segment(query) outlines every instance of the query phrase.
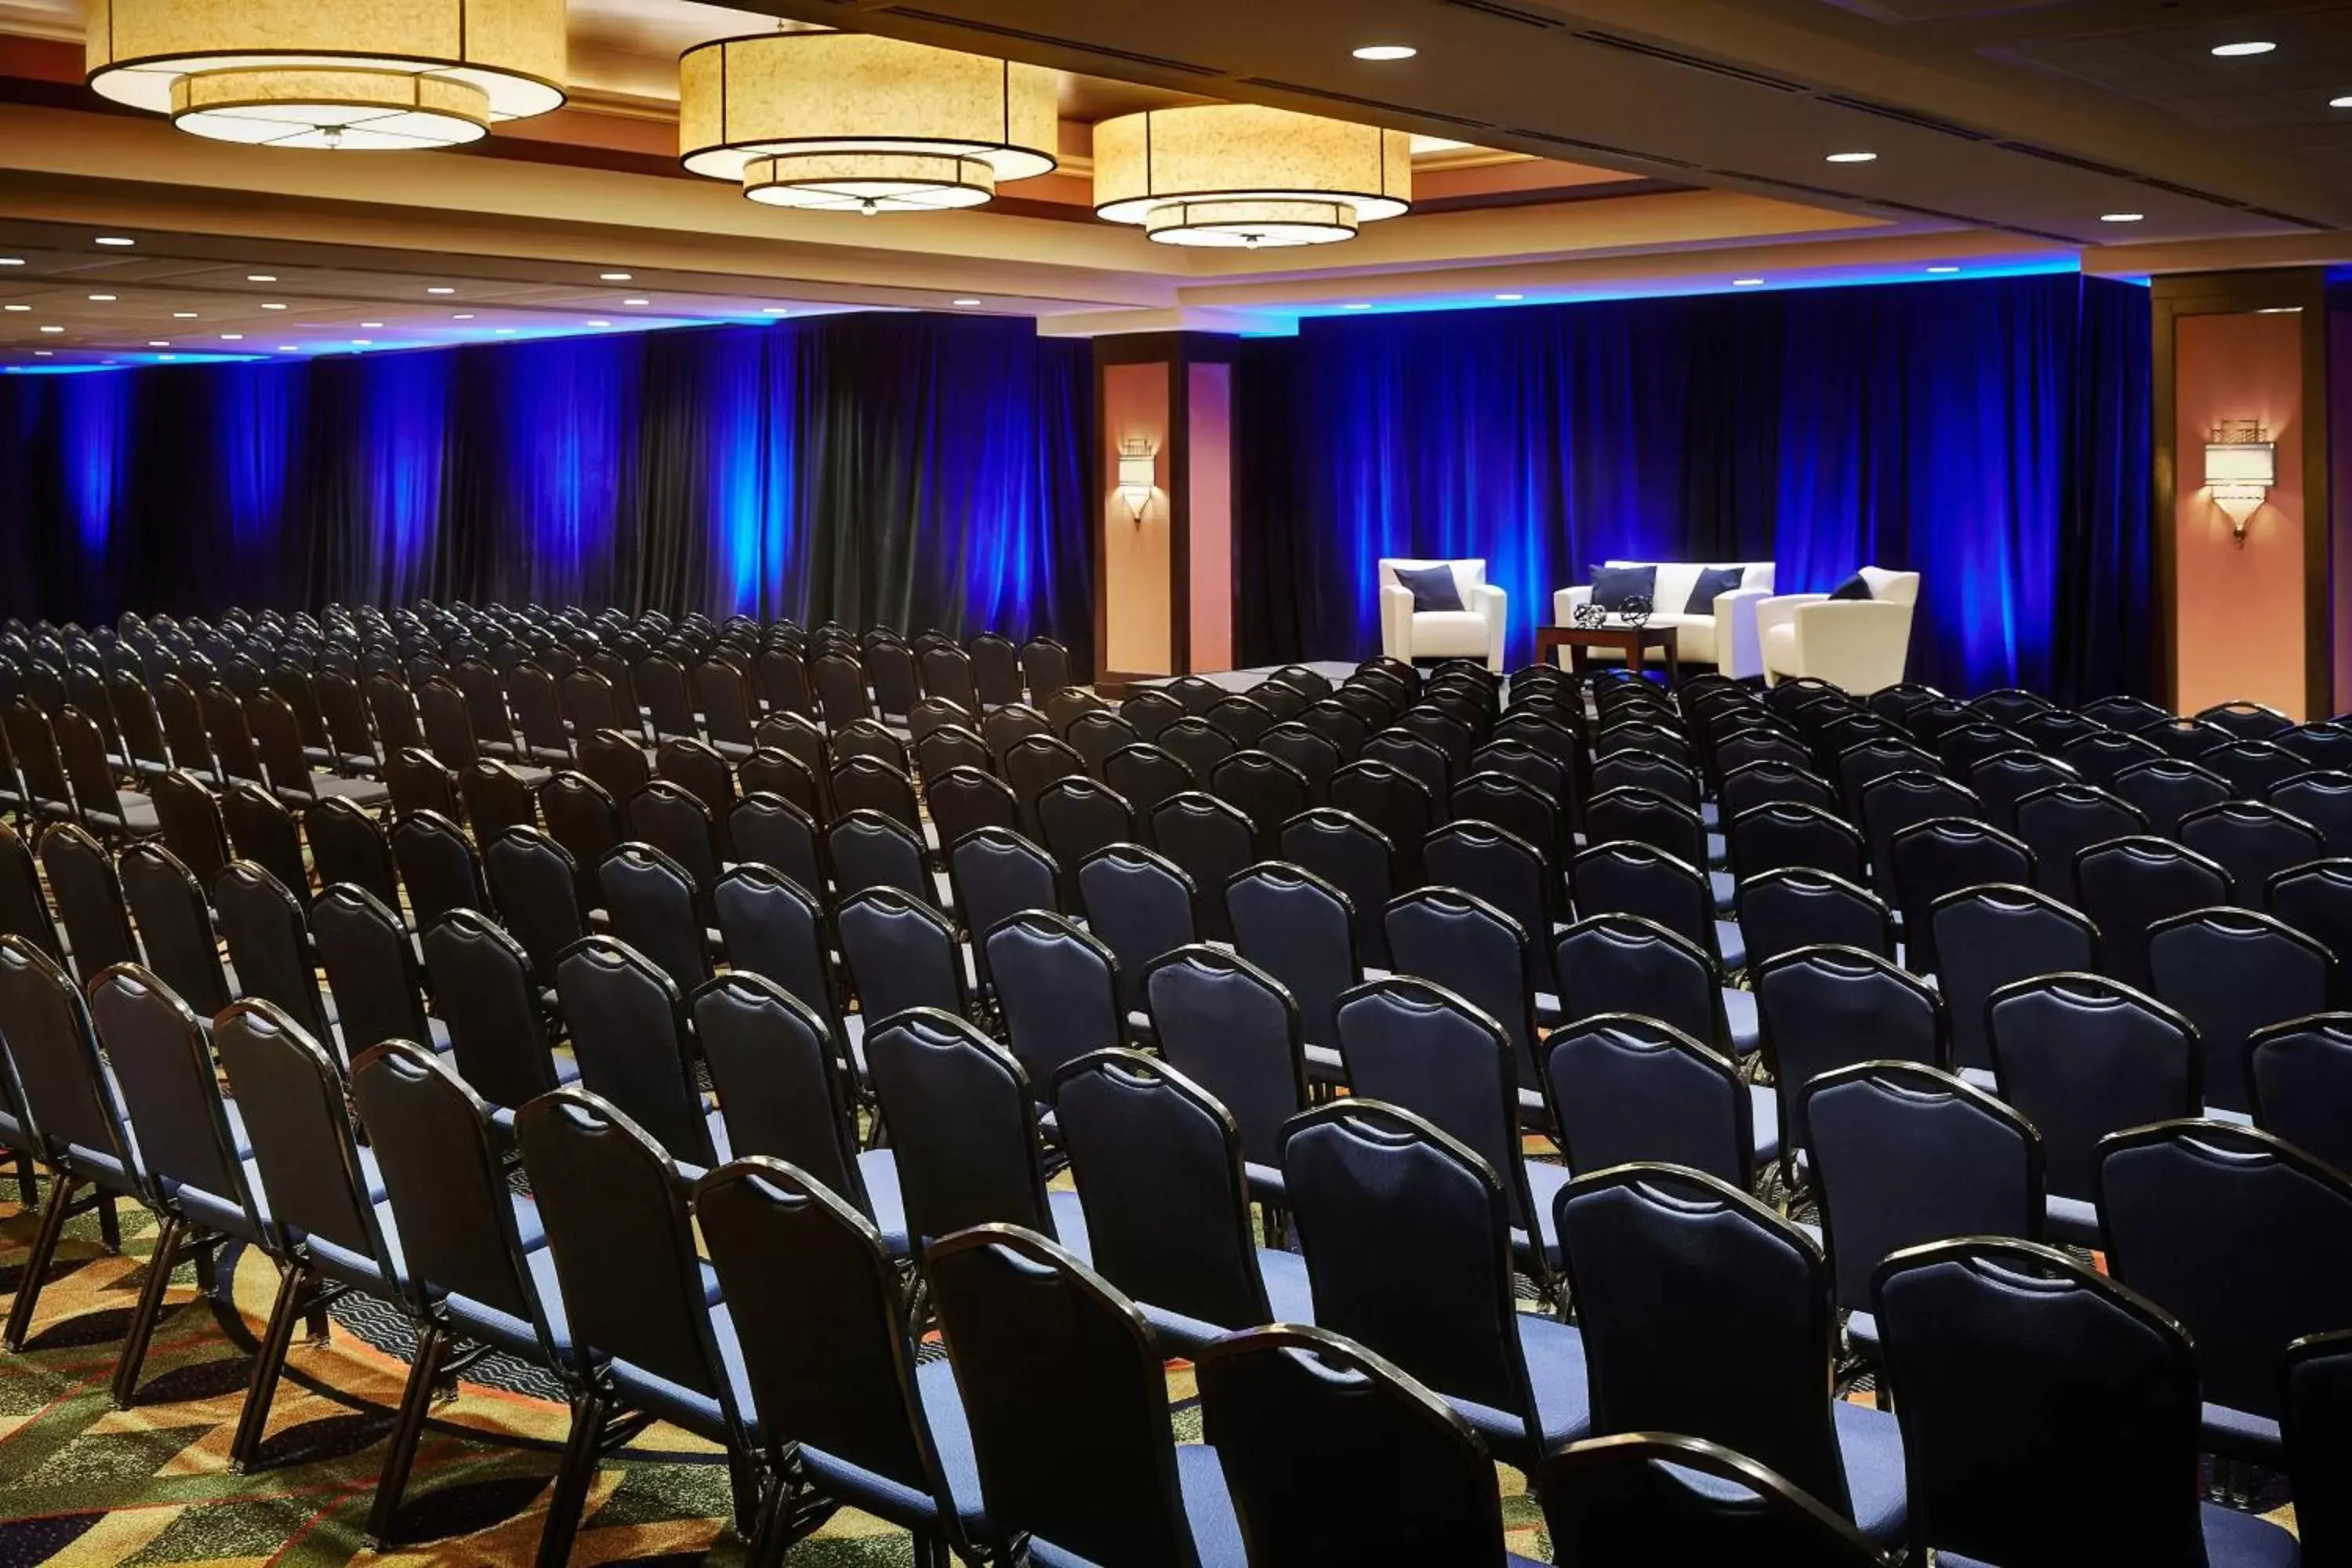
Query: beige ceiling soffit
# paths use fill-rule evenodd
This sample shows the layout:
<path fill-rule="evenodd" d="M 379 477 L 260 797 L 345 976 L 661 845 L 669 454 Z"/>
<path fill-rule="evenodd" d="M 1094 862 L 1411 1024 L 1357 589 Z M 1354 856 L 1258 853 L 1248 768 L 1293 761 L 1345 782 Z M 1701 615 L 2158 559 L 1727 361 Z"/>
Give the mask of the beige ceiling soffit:
<path fill-rule="evenodd" d="M 1180 331 L 1233 334 L 1266 331 L 1266 320 L 1214 308 L 1188 308 L 1078 312 L 1040 317 L 1037 329 L 1040 336 L 1078 338 Z"/>
<path fill-rule="evenodd" d="M 2084 253 L 2083 270 L 2093 275 L 2131 277 L 2168 273 L 2352 264 L 2352 231 L 2334 233 L 2248 237 L 2097 247 Z"/>
<path fill-rule="evenodd" d="M 763 244 L 844 258 L 835 265 L 888 269 L 914 258 L 1017 262 L 1083 273 L 1146 274 L 1167 270 L 1163 247 L 1118 226 L 983 213 L 905 214 L 879 223 L 853 216 L 769 210 L 713 182 L 649 177 L 591 168 L 420 152 L 396 160 L 370 160 L 359 189 L 370 205 L 640 229 L 667 237 L 655 245 Z M 247 198 L 349 202 L 360 177 L 350 161 L 215 144 L 145 120 L 0 105 L 0 166 L 73 179 L 138 181 L 146 188 L 174 185 Z M 117 212 L 115 222 L 137 223 L 136 212 Z"/>
<path fill-rule="evenodd" d="M 1436 290 L 1465 294 L 1586 288 L 1632 280 L 1720 279 L 1735 274 L 1919 265 L 2053 258 L 2067 254 L 2047 245 L 1990 230 L 1939 235 L 1906 235 L 1689 251 L 1623 254 L 1508 266 L 1466 268 L 1356 279 L 1304 279 L 1282 282 L 1187 287 L 1179 292 L 1182 307 L 1242 310 L 1327 305 L 1336 300 L 1411 300 Z"/>
<path fill-rule="evenodd" d="M 1572 4 L 1535 0 L 1528 9 L 1548 10 L 1569 21 L 1673 43 L 1700 56 L 1737 63 L 1874 103 L 1895 105 L 1995 132 L 1994 140 L 2022 140 L 2286 210 L 2340 200 L 2340 192 L 2325 197 L 2291 171 L 2146 106 L 1947 48 L 1927 59 L 1910 55 L 1900 31 L 1815 4 L 1766 15 L 1765 8 L 1698 0 L 1572 0 Z M 1523 34 L 1505 24 L 1496 36 L 1506 40 Z M 1841 31 L 1867 29 L 1866 41 Z"/>
<path fill-rule="evenodd" d="M 1242 252 L 1200 252 L 1190 270 L 1195 279 L 1255 273 L 1260 279 L 1438 265 L 1486 265 L 1574 254 L 1751 242 L 1771 237 L 1893 229 L 1888 222 L 1737 193 L 1701 190 L 1582 201 L 1553 206 L 1517 206 L 1411 216 L 1367 229 L 1329 268 L 1277 269 L 1267 266 L 1267 257 Z"/>

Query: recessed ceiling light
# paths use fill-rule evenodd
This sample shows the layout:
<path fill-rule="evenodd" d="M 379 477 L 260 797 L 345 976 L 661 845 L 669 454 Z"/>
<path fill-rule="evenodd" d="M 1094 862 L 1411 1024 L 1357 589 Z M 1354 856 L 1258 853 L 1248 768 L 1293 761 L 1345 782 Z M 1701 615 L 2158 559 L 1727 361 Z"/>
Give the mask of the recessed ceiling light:
<path fill-rule="evenodd" d="M 1496 293 L 1494 298 L 1498 301 L 1510 302 L 1524 300 L 1524 294 L 1514 292 Z"/>
<path fill-rule="evenodd" d="M 284 310 L 289 308 L 286 304 L 279 302 L 264 302 L 260 308 L 266 310 Z"/>
<path fill-rule="evenodd" d="M 176 311 L 173 313 L 173 319 L 184 320 L 192 320 L 198 319 L 199 313 L 195 311 Z"/>
<path fill-rule="evenodd" d="M 0 257 L 0 266 L 19 267 L 26 265 L 24 258 L 10 257 Z"/>
<path fill-rule="evenodd" d="M 167 348 L 171 346 L 169 340 L 150 340 L 147 345 L 152 348 Z"/>
<path fill-rule="evenodd" d="M 474 313 L 463 312 L 454 314 L 452 319 L 456 321 L 470 321 L 476 319 Z"/>
<path fill-rule="evenodd" d="M 286 353 L 300 353 L 299 345 L 287 344 L 279 346 L 278 352 Z"/>
<path fill-rule="evenodd" d="M 110 293 L 93 293 L 88 296 L 89 300 L 92 302 L 115 302 L 119 297 Z"/>
<path fill-rule="evenodd" d="M 136 245 L 135 239 L 127 237 L 106 236 L 95 237 L 94 243 L 101 247 L 128 247 Z"/>
<path fill-rule="evenodd" d="M 2275 307 L 2259 308 L 2253 312 L 2259 314 L 2302 314 L 2302 306 L 2288 306 L 2286 307 Z"/>
<path fill-rule="evenodd" d="M 609 328 L 613 323 L 608 320 L 598 319 L 586 321 L 585 324 L 591 327 L 599 328 Z"/>
<path fill-rule="evenodd" d="M 2144 221 L 2144 214 L 2118 212 L 2101 215 L 2101 222 L 2118 224 L 2134 223 Z"/>
<path fill-rule="evenodd" d="M 782 316 L 789 314 L 789 309 L 785 307 L 764 307 L 762 313 L 771 316 Z"/>
<path fill-rule="evenodd" d="M 36 357 L 53 357 L 53 351 L 44 350 L 36 350 L 32 352 Z"/>
<path fill-rule="evenodd" d="M 1958 273 L 1960 269 L 1958 266 L 1950 265 L 1929 266 L 1926 270 L 1931 274 L 1951 274 Z"/>
<path fill-rule="evenodd" d="M 1398 61 L 1416 58 L 1418 51 L 1414 47 L 1400 45 L 1372 45 L 1355 48 L 1352 52 L 1354 58 L 1363 60 L 1378 62 Z"/>
<path fill-rule="evenodd" d="M 1837 153 L 1827 155 L 1825 161 L 1834 163 L 1862 163 L 1875 161 L 1878 155 L 1874 152 L 1856 151 Z"/>
<path fill-rule="evenodd" d="M 272 283 L 278 280 L 277 275 L 257 273 L 247 275 L 246 280 L 254 283 Z"/>
<path fill-rule="evenodd" d="M 38 330 L 43 333 L 55 334 L 62 333 L 66 331 L 62 325 L 42 325 Z"/>
<path fill-rule="evenodd" d="M 356 348 L 362 348 L 373 345 L 373 340 L 352 340 L 352 346 Z"/>
<path fill-rule="evenodd" d="M 517 330 L 512 328 L 499 328 L 494 330 L 495 335 L 515 335 Z"/>
<path fill-rule="evenodd" d="M 975 298 L 959 298 L 950 301 L 955 305 L 961 307 L 976 307 L 982 304 L 982 300 Z"/>
<path fill-rule="evenodd" d="M 2328 107 L 2338 109 L 2352 109 L 2352 95 L 2345 95 L 2331 99 L 2328 103 Z M 0 261 L 0 265 L 8 264 L 4 261 Z"/>
<path fill-rule="evenodd" d="M 632 307 L 645 307 L 650 304 L 649 300 L 642 298 L 627 298 L 621 302 L 625 306 Z"/>
<path fill-rule="evenodd" d="M 623 271 L 611 271 L 599 274 L 601 280 L 611 282 L 625 282 L 633 280 L 633 274 Z"/>
<path fill-rule="evenodd" d="M 243 342 L 243 333 L 226 332 L 221 334 L 222 341 L 228 342 Z"/>
<path fill-rule="evenodd" d="M 382 328 L 384 323 L 379 321 L 366 321 L 360 323 L 363 330 L 373 330 Z"/>
<path fill-rule="evenodd" d="M 1732 286 L 1738 288 L 1748 288 L 1763 286 L 1766 280 L 1761 278 L 1749 277 L 1732 279 Z"/>
<path fill-rule="evenodd" d="M 457 291 L 453 286 L 429 286 L 425 291 L 431 295 L 451 295 Z"/>
<path fill-rule="evenodd" d="M 19 313 L 29 312 L 32 309 L 31 305 L 19 303 L 9 303 L 0 309 L 4 309 L 7 311 Z"/>
<path fill-rule="evenodd" d="M 1363 310 L 1371 309 L 1370 302 L 1361 301 L 1345 302 L 1341 308 L 1351 310 Z"/>
<path fill-rule="evenodd" d="M 2210 51 L 2214 56 L 2227 58 L 2255 56 L 2273 52 L 2278 47 L 2272 41 L 2249 40 L 2223 44 L 2213 47 Z"/>

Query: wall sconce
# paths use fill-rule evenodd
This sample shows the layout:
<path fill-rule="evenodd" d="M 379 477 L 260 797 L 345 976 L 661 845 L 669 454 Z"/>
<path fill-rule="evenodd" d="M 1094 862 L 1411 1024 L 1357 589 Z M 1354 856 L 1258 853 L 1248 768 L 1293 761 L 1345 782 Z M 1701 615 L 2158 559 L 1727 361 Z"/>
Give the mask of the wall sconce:
<path fill-rule="evenodd" d="M 1139 440 L 1123 441 L 1118 463 L 1118 494 L 1129 509 L 1134 522 L 1139 526 L 1156 489 L 1156 453 L 1148 443 Z"/>
<path fill-rule="evenodd" d="M 2268 489 L 2277 482 L 2275 444 L 2263 438 L 2258 423 L 2238 422 L 2216 428 L 2205 449 L 2204 483 L 2211 499 L 2231 520 L 2234 544 L 2242 549 L 2251 518 L 2265 500 Z"/>

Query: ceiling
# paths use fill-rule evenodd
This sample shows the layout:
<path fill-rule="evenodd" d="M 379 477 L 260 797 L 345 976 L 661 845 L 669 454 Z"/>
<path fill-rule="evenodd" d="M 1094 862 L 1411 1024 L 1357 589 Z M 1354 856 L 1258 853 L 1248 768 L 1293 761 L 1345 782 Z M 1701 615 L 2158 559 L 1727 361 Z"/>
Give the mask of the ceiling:
<path fill-rule="evenodd" d="M 277 357 L 794 317 L 852 309 L 947 309 L 1028 314 L 1064 334 L 1170 328 L 1286 332 L 1302 315 L 2079 268 L 2117 274 L 2352 259 L 2352 3 L 2255 7 L 2178 0 L 751 0 L 740 10 L 668 0 L 571 0 L 571 104 L 464 152 L 338 156 L 211 144 L 102 102 L 81 85 L 80 0 L 0 0 L 0 364 L 21 370 L 216 357 Z M 762 208 L 676 165 L 676 54 L 692 44 L 779 24 L 856 26 L 1057 68 L 1063 167 L 974 211 L 866 219 Z M 1344 245 L 1280 253 L 1161 247 L 1090 215 L 1091 125 L 1133 110 L 1223 99 L 1263 101 L 1415 132 L 1416 209 Z M 1412 45 L 1414 59 L 1368 64 L 1349 52 L 1367 42 Z M 2268 54 L 2217 58 L 2216 44 L 2273 41 Z"/>

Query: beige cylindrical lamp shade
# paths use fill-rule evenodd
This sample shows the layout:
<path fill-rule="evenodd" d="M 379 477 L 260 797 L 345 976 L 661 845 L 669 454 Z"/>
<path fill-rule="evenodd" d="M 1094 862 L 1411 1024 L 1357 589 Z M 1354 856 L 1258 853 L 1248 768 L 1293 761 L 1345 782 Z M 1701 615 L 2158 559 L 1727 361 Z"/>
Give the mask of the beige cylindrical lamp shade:
<path fill-rule="evenodd" d="M 1410 134 L 1256 105 L 1225 104 L 1148 111 L 1108 120 L 1096 126 L 1094 140 L 1096 211 L 1105 220 L 1144 226 L 1155 241 L 1188 245 L 1291 246 L 1352 238 L 1360 224 L 1407 212 L 1412 195 Z"/>
<path fill-rule="evenodd" d="M 777 205 L 867 212 L 975 205 L 992 197 L 996 183 L 1048 174 L 1057 165 L 1058 114 L 1055 76 L 1047 69 L 867 35 L 835 31 L 794 31 L 719 40 L 687 51 L 681 58 L 680 150 L 686 169 L 716 178 L 741 181 L 751 199 Z"/>
<path fill-rule="evenodd" d="M 199 135 L 265 145 L 355 149 L 445 146 L 478 139 L 493 122 L 542 114 L 562 105 L 567 68 L 566 0 L 90 0 L 86 50 L 89 84 L 110 100 L 173 117 L 176 124 Z"/>

